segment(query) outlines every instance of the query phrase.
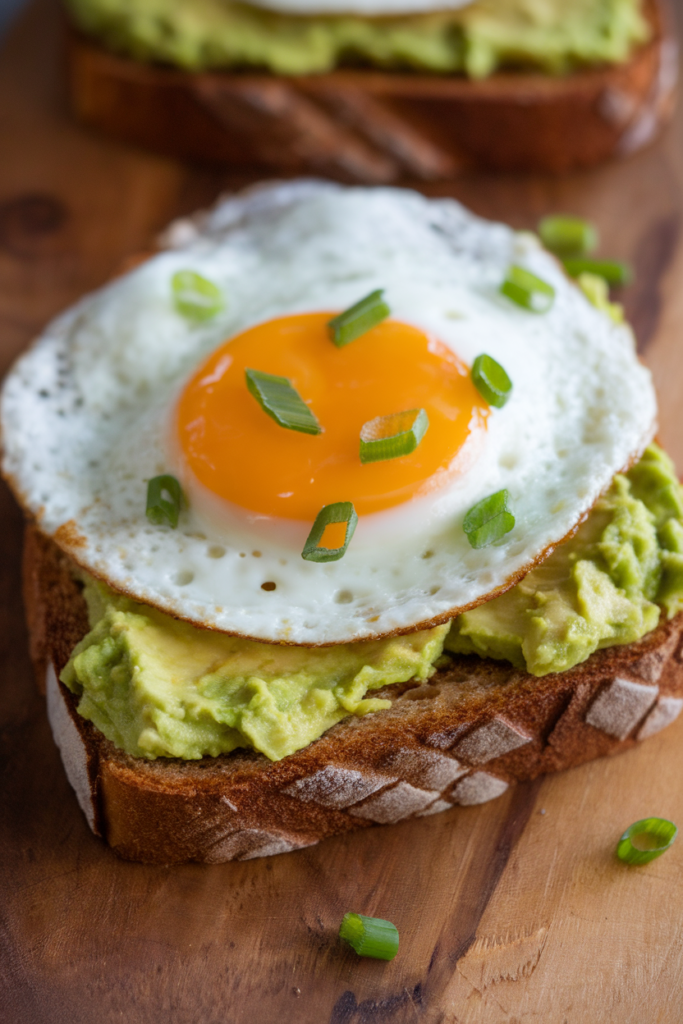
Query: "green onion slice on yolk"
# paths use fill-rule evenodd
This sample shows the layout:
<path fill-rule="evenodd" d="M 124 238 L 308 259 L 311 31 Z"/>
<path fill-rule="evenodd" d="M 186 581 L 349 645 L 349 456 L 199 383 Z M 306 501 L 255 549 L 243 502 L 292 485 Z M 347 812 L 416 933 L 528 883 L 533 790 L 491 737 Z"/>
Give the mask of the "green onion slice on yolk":
<path fill-rule="evenodd" d="M 390 309 L 383 299 L 383 289 L 379 289 L 366 296 L 351 307 L 329 321 L 328 326 L 331 340 L 339 348 L 343 347 L 367 332 L 385 319 L 390 315 Z"/>
<path fill-rule="evenodd" d="M 569 258 L 563 260 L 563 264 L 568 274 L 575 278 L 584 273 L 589 273 L 601 277 L 611 286 L 627 286 L 633 281 L 633 271 L 630 265 L 624 262 L 581 258 Z"/>
<path fill-rule="evenodd" d="M 180 270 L 173 275 L 171 285 L 174 300 L 177 311 L 189 320 L 201 322 L 212 318 L 224 308 L 225 300 L 221 289 L 215 284 L 192 270 Z"/>
<path fill-rule="evenodd" d="M 353 535 L 358 521 L 358 517 L 351 502 L 338 502 L 324 506 L 317 515 L 302 552 L 302 558 L 309 561 L 320 562 L 327 562 L 336 561 L 342 558 L 346 551 Z M 346 523 L 343 544 L 335 548 L 331 548 L 321 544 L 327 527 Z"/>
<path fill-rule="evenodd" d="M 545 247 L 558 256 L 584 256 L 594 251 L 598 244 L 598 234 L 596 228 L 589 222 L 577 217 L 558 215 L 552 215 L 544 218 L 538 223 L 538 233 Z"/>
<path fill-rule="evenodd" d="M 483 548 L 495 543 L 512 530 L 515 524 L 515 519 L 508 507 L 509 494 L 507 490 L 503 489 L 479 502 L 468 511 L 463 522 L 463 529 L 468 538 L 470 545 L 476 549 Z"/>
<path fill-rule="evenodd" d="M 629 865 L 640 865 L 648 863 L 669 849 L 677 836 L 677 828 L 672 822 L 661 818 L 653 817 L 635 822 L 624 832 L 617 846 L 616 853 L 618 858 Z"/>
<path fill-rule="evenodd" d="M 553 304 L 555 295 L 555 290 L 552 286 L 529 271 L 516 265 L 512 265 L 509 269 L 505 280 L 500 288 L 501 293 L 523 308 L 536 313 L 547 312 Z"/>
<path fill-rule="evenodd" d="M 382 919 L 368 917 L 353 913 L 346 913 L 342 921 L 339 932 L 340 938 L 348 943 L 359 956 L 385 960 L 391 960 L 396 956 L 399 946 L 399 932 L 393 923 Z"/>
<path fill-rule="evenodd" d="M 360 431 L 360 459 L 362 463 L 382 461 L 404 456 L 413 452 L 421 442 L 429 426 L 429 420 L 425 409 L 413 409 L 406 411 L 378 417 L 365 423 Z"/>
<path fill-rule="evenodd" d="M 293 387 L 287 378 L 262 372 L 254 369 L 245 369 L 245 376 L 248 389 L 264 411 L 283 428 L 314 435 L 322 433 L 322 428 L 315 416 Z"/>
<path fill-rule="evenodd" d="M 179 482 L 174 476 L 166 474 L 149 479 L 147 491 L 146 514 L 149 521 L 155 525 L 162 525 L 166 523 L 173 528 L 177 527 L 179 513 L 182 502 L 182 492 Z"/>
<path fill-rule="evenodd" d="M 471 372 L 472 381 L 483 398 L 493 407 L 502 408 L 508 400 L 512 391 L 512 383 L 503 367 L 491 357 L 485 354 L 481 354 L 474 361 Z"/>

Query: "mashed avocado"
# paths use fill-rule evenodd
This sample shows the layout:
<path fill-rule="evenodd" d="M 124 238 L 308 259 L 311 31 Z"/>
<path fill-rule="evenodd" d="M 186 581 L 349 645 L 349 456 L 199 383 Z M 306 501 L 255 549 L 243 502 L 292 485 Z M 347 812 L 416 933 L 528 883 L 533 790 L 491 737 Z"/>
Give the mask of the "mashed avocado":
<path fill-rule="evenodd" d="M 197 628 L 115 594 L 89 577 L 84 585 L 92 629 L 74 651 L 60 678 L 80 699 L 78 710 L 111 740 L 134 756 L 198 758 L 251 746 L 274 761 L 303 748 L 349 714 L 362 715 L 389 707 L 390 700 L 366 697 L 368 692 L 393 683 L 430 678 L 445 643 L 447 650 L 505 659 L 537 676 L 573 667 L 600 647 L 633 642 L 657 626 L 662 608 L 669 618 L 683 609 L 683 492 L 669 458 L 654 444 L 626 475 L 619 475 L 575 535 L 507 593 L 457 618 L 452 623 L 406 636 L 316 649 L 263 644 Z"/>
<path fill-rule="evenodd" d="M 507 593 L 455 619 L 445 645 L 448 651 L 505 659 L 537 676 L 569 669 L 600 648 L 636 641 L 657 626 L 662 608 L 670 618 L 683 608 L 683 489 L 677 481 L 673 464 L 661 449 L 652 444 L 638 464 L 625 475 L 617 475 L 608 493 L 597 504 L 572 539 L 560 545 L 544 562 Z"/>
<path fill-rule="evenodd" d="M 280 74 L 322 73 L 344 64 L 463 73 L 474 78 L 483 78 L 502 66 L 533 67 L 551 74 L 562 74 L 582 66 L 626 61 L 634 47 L 648 40 L 649 26 L 642 12 L 642 0 L 505 0 L 478 0 L 458 11 L 375 18 L 348 15 L 308 16 L 283 15 L 229 0 L 67 0 L 76 24 L 85 32 L 100 38 L 106 45 L 140 60 L 165 62 L 191 70 L 233 67 L 259 67 Z"/>
<path fill-rule="evenodd" d="M 237 747 L 252 747 L 275 761 L 304 747 L 349 714 L 362 715 L 389 707 L 391 701 L 366 697 L 366 692 L 413 678 L 426 681 L 434 671 L 433 663 L 441 654 L 448 625 L 402 637 L 315 649 L 259 643 L 197 628 L 115 594 L 88 577 L 85 589 L 92 629 L 75 650 L 60 678 L 81 699 L 77 710 L 117 745 L 133 755 L 151 758 L 169 756 L 190 759 L 230 752 Z"/>

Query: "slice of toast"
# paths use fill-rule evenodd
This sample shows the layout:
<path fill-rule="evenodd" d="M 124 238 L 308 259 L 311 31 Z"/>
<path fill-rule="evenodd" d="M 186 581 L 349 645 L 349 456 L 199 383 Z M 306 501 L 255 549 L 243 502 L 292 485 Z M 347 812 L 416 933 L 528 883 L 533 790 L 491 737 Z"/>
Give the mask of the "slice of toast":
<path fill-rule="evenodd" d="M 569 672 L 537 678 L 497 661 L 458 656 L 426 684 L 409 683 L 387 687 L 376 694 L 393 698 L 392 708 L 360 718 L 348 717 L 303 750 L 274 763 L 252 750 L 196 761 L 135 759 L 113 745 L 76 711 L 77 700 L 56 678 L 88 626 L 85 605 L 68 560 L 52 540 L 28 526 L 24 562 L 24 592 L 31 637 L 31 652 L 40 686 L 46 681 L 49 720 L 68 776 L 92 830 L 125 859 L 166 864 L 190 860 L 211 863 L 262 856 L 299 849 L 341 832 L 438 813 L 457 805 L 479 804 L 501 795 L 509 785 L 624 750 L 673 722 L 683 707 L 683 613 L 635 644 L 601 650 Z"/>
<path fill-rule="evenodd" d="M 677 70 L 677 46 L 665 0 L 645 0 L 653 37 L 625 63 L 584 70 L 562 77 L 520 72 L 497 73 L 479 82 L 459 76 L 343 69 L 324 74 L 294 77 L 239 72 L 195 73 L 142 63 L 113 54 L 74 31 L 68 44 L 72 109 L 83 123 L 126 141 L 179 157 L 221 163 L 245 170 L 292 175 L 318 173 L 348 181 L 379 183 L 408 179 L 445 180 L 468 168 L 559 173 L 636 151 L 651 141 L 673 110 Z"/>

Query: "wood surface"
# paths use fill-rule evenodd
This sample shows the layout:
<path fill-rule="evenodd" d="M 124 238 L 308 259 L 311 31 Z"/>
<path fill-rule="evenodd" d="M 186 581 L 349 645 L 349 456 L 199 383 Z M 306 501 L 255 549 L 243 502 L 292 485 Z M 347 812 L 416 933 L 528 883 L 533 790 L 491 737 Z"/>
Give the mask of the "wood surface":
<path fill-rule="evenodd" d="M 679 1024 L 683 985 L 683 842 L 646 868 L 628 869 L 613 858 L 614 843 L 628 823 L 652 813 L 683 823 L 683 720 L 628 753 L 513 789 L 490 804 L 338 838 L 300 852 L 262 860 L 213 866 L 151 867 L 121 862 L 89 832 L 64 775 L 30 671 L 19 591 L 21 515 L 3 487 L 0 502 L 0 1016 L 2 1024 L 418 1024 Z M 50 0 L 38 0 L 0 51 L 0 358 L 4 369 L 51 315 L 109 277 L 129 254 L 142 250 L 170 217 L 209 202 L 240 179 L 156 157 L 97 138 L 74 124 L 67 114 L 59 18 Z M 544 212 L 569 209 L 599 223 L 605 253 L 634 260 L 638 281 L 624 298 L 661 396 L 661 439 L 683 469 L 683 435 L 679 427 L 683 396 L 683 252 L 680 235 L 683 212 L 683 117 L 682 113 L 656 146 L 625 162 L 561 179 L 467 176 L 427 191 L 457 197 L 482 214 L 531 228 Z M 340 917 L 349 909 L 393 919 L 401 931 L 401 952 L 391 964 L 359 960 L 336 941 Z"/>
<path fill-rule="evenodd" d="M 626 64 L 585 70 L 560 78 L 533 72 L 497 73 L 479 82 L 459 76 L 344 69 L 312 76 L 286 77 L 246 71 L 195 73 L 143 63 L 110 53 L 93 41 L 72 31 L 69 37 L 69 78 L 72 107 L 82 122 L 116 138 L 144 145 L 170 155 L 288 174 L 324 173 L 347 181 L 390 182 L 407 175 L 426 181 L 448 179 L 464 168 L 561 172 L 598 163 L 615 154 L 631 153 L 648 143 L 671 114 L 677 58 L 667 0 L 644 0 L 654 35 Z"/>

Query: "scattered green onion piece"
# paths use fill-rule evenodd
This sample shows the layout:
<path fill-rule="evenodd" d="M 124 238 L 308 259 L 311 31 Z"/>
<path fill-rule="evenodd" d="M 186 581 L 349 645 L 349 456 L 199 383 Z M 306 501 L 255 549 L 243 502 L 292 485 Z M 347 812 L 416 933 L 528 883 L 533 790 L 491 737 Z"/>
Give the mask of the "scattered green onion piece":
<path fill-rule="evenodd" d="M 515 524 L 515 518 L 508 508 L 509 495 L 507 490 L 503 489 L 479 502 L 468 511 L 463 523 L 463 529 L 467 536 L 471 546 L 476 549 L 486 547 L 497 542 L 506 534 L 512 530 Z"/>
<path fill-rule="evenodd" d="M 553 215 L 543 218 L 538 225 L 538 233 L 544 245 L 553 253 L 560 256 L 571 256 L 578 257 L 588 255 L 596 249 L 598 244 L 598 234 L 596 229 L 591 223 L 576 217 L 560 215 Z"/>
<path fill-rule="evenodd" d="M 485 354 L 480 354 L 474 361 L 471 372 L 471 378 L 477 389 L 484 399 L 493 407 L 502 408 L 509 399 L 512 389 L 512 383 L 503 367 L 491 357 Z"/>
<path fill-rule="evenodd" d="M 653 817 L 635 822 L 624 832 L 617 846 L 616 853 L 618 858 L 629 865 L 640 865 L 648 863 L 669 849 L 677 836 L 677 827 L 671 822 L 665 819 Z"/>
<path fill-rule="evenodd" d="M 358 517 L 352 502 L 338 502 L 324 506 L 317 515 L 302 552 L 302 558 L 316 562 L 329 562 L 341 559 L 345 553 L 353 535 L 358 521 Z M 346 528 L 343 546 L 333 549 L 318 546 L 327 526 L 336 523 L 346 523 Z"/>
<path fill-rule="evenodd" d="M 331 340 L 338 347 L 343 347 L 367 332 L 385 319 L 391 314 L 388 306 L 383 300 L 383 288 L 371 293 L 348 309 L 329 321 L 328 326 Z"/>
<path fill-rule="evenodd" d="M 182 503 L 182 492 L 179 482 L 174 476 L 166 474 L 149 479 L 147 492 L 146 515 L 149 521 L 156 525 L 167 523 L 173 528 L 177 527 L 180 508 Z"/>
<path fill-rule="evenodd" d="M 225 301 L 222 291 L 217 285 L 191 270 L 180 270 L 173 275 L 171 284 L 175 305 L 178 312 L 188 319 L 199 322 L 211 319 L 225 307 Z"/>
<path fill-rule="evenodd" d="M 359 956 L 368 957 L 390 961 L 397 955 L 399 945 L 399 932 L 393 923 L 382 919 L 368 917 L 353 913 L 345 914 L 340 927 L 339 936 L 351 946 Z"/>
<path fill-rule="evenodd" d="M 413 452 L 421 442 L 429 426 L 429 420 L 425 409 L 413 409 L 407 411 L 379 417 L 365 423 L 360 431 L 360 461 L 366 463 L 387 460 L 407 455 Z"/>
<path fill-rule="evenodd" d="M 501 293 L 520 306 L 533 312 L 540 313 L 548 311 L 554 302 L 555 290 L 552 286 L 529 271 L 516 265 L 512 265 L 509 269 L 507 276 L 500 289 Z"/>
<path fill-rule="evenodd" d="M 312 435 L 320 434 L 323 430 L 315 416 L 286 378 L 252 369 L 245 369 L 245 376 L 248 389 L 264 411 L 282 427 Z"/>
<path fill-rule="evenodd" d="M 588 300 L 595 308 L 604 313 L 615 323 L 620 324 L 624 322 L 625 318 L 623 306 L 618 303 L 609 302 L 609 287 L 605 279 L 594 274 L 581 273 L 576 280 L 579 287 Z"/>
<path fill-rule="evenodd" d="M 625 262 L 582 258 L 563 259 L 563 264 L 568 274 L 575 278 L 584 272 L 604 278 L 610 286 L 627 286 L 633 281 L 633 271 L 630 265 Z"/>

